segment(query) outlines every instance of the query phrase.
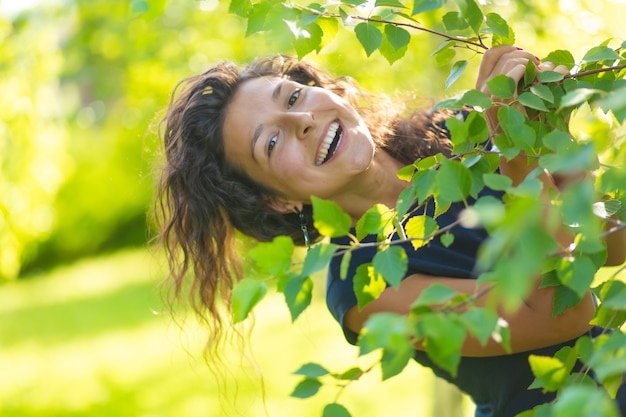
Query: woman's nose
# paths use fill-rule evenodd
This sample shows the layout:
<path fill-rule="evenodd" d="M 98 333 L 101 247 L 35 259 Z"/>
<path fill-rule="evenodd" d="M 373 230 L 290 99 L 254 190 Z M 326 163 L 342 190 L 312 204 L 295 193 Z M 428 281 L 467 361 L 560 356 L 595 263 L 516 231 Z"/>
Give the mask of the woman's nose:
<path fill-rule="evenodd" d="M 301 140 L 307 137 L 308 134 L 313 131 L 313 126 L 315 118 L 312 112 L 294 112 L 290 114 L 293 126 L 295 130 L 296 136 Z"/>

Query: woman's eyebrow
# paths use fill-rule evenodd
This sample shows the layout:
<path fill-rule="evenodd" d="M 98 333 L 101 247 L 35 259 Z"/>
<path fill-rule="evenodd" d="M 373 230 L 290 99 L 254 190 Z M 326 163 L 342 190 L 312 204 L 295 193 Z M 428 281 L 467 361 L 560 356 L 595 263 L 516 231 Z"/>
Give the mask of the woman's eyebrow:
<path fill-rule="evenodd" d="M 284 81 L 279 81 L 273 91 L 272 96 L 272 100 L 274 101 L 278 100 L 277 99 L 280 95 L 283 84 L 284 86 Z"/>

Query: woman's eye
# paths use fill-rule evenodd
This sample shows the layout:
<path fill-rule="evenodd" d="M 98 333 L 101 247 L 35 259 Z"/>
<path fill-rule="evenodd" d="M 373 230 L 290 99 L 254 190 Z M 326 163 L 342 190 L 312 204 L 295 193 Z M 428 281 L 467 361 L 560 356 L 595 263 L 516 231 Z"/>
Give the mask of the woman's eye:
<path fill-rule="evenodd" d="M 276 144 L 277 140 L 277 136 L 272 136 L 274 137 L 271 137 L 268 143 L 267 149 L 267 153 L 269 157 L 270 156 Z"/>
<path fill-rule="evenodd" d="M 300 95 L 301 91 L 301 89 L 299 89 L 295 91 L 294 92 L 289 98 L 288 103 L 288 107 L 289 107 L 293 106 L 298 99 Z"/>

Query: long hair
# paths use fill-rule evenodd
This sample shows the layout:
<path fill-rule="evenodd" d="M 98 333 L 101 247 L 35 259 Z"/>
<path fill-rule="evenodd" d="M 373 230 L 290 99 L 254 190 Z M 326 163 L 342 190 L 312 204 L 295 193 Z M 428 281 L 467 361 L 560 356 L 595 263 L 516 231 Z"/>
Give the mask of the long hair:
<path fill-rule="evenodd" d="M 189 297 L 193 308 L 213 329 L 212 340 L 217 340 L 223 321 L 218 304 L 219 299 L 229 308 L 231 289 L 243 275 L 239 254 L 236 250 L 236 231 L 260 241 L 269 241 L 278 235 L 290 236 L 296 244 L 304 244 L 299 217 L 294 213 L 284 214 L 272 210 L 270 203 L 276 195 L 274 191 L 256 182 L 226 160 L 222 138 L 226 110 L 239 86 L 249 79 L 268 76 L 283 77 L 305 85 L 323 87 L 348 100 L 362 115 L 378 147 L 404 163 L 411 164 L 416 158 L 441 152 L 449 154 L 451 147 L 440 122 L 447 116 L 443 113 L 426 113 L 406 118 L 401 117 L 404 108 L 381 96 L 372 96 L 360 90 L 351 78 L 333 78 L 310 63 L 283 56 L 277 56 L 259 60 L 242 69 L 228 62 L 218 64 L 203 73 L 184 80 L 176 87 L 160 128 L 165 153 L 155 203 L 155 217 L 159 231 L 157 238 L 165 249 L 175 298 L 186 289 L 185 279 L 190 278 Z M 304 206 L 304 212 L 311 240 L 318 240 L 320 236 L 313 226 L 311 206 Z"/>

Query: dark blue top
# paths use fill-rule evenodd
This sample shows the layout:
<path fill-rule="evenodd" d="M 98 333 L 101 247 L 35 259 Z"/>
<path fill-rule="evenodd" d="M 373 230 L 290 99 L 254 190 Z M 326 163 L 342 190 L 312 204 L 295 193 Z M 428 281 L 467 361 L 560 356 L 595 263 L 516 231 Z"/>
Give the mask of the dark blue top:
<path fill-rule="evenodd" d="M 563 346 L 573 344 L 573 342 L 566 343 L 522 353 L 490 357 L 463 357 L 459 365 L 457 378 L 453 378 L 450 374 L 433 363 L 423 351 L 415 351 L 414 359 L 421 364 L 432 369 L 436 374 L 454 384 L 473 398 L 476 403 L 486 411 L 485 415 L 496 417 L 512 416 L 535 405 L 549 401 L 554 397 L 550 394 L 544 396 L 540 390 L 526 391 L 534 379 L 528 363 L 528 355 L 533 354 L 551 356 Z M 485 229 L 469 229 L 456 225 L 451 231 L 454 236 L 453 244 L 448 247 L 443 246 L 437 238 L 433 239 L 425 246 L 415 251 L 409 242 L 402 244 L 407 254 L 409 263 L 407 276 L 416 273 L 470 279 L 476 279 L 474 268 L 478 249 L 487 236 Z M 377 250 L 373 246 L 354 249 L 346 279 L 341 281 L 340 274 L 341 257 L 334 258 L 329 266 L 327 289 L 327 304 L 334 317 L 341 325 L 346 339 L 352 344 L 356 344 L 358 335 L 346 328 L 344 324 L 344 317 L 348 310 L 358 304 L 353 289 L 353 279 L 357 267 L 361 264 L 371 262 Z M 452 204 L 448 211 L 436 218 L 440 228 L 447 226 L 457 220 L 459 214 L 464 208 L 463 203 Z M 334 243 L 345 245 L 350 243 L 347 237 L 333 239 Z M 480 194 L 501 197 L 498 193 L 486 189 Z M 376 240 L 376 236 L 372 235 L 363 240 L 370 243 Z"/>

